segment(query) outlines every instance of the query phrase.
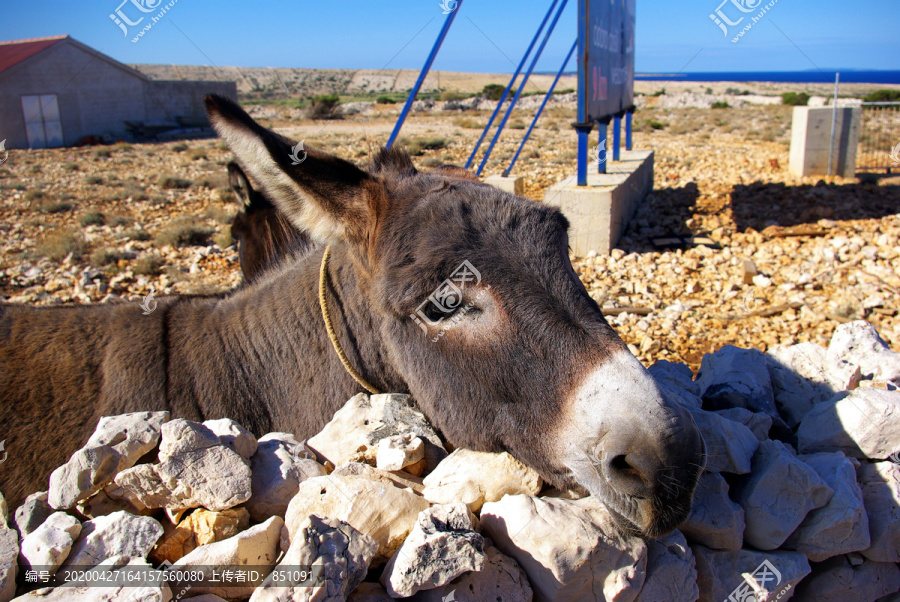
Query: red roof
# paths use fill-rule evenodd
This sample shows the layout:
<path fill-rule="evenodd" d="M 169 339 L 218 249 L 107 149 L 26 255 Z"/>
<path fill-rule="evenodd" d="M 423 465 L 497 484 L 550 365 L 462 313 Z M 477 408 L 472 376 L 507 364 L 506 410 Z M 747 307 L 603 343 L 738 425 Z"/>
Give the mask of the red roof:
<path fill-rule="evenodd" d="M 0 42 L 0 73 L 47 49 L 63 40 L 68 39 L 67 35 L 5 42 Z"/>

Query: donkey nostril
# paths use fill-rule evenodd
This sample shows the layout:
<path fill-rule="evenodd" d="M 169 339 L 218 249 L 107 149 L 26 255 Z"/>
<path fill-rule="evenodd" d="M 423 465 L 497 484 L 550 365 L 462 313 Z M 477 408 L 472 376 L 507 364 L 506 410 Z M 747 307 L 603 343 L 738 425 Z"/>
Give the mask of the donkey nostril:
<path fill-rule="evenodd" d="M 607 477 L 613 487 L 626 495 L 643 498 L 649 497 L 652 491 L 652 486 L 647 474 L 641 469 L 639 459 L 629 457 L 629 455 L 621 454 L 612 457 L 606 467 Z"/>

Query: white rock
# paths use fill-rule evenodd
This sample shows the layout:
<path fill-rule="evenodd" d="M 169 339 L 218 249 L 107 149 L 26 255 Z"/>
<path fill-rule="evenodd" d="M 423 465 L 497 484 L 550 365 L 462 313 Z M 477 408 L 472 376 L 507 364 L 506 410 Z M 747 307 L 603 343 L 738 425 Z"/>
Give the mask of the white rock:
<path fill-rule="evenodd" d="M 14 529 L 0 528 L 0 601 L 7 601 L 11 599 L 15 596 L 16 586 L 16 579 L 18 572 L 18 559 L 19 549 L 17 533 Z"/>
<path fill-rule="evenodd" d="M 746 549 L 731 551 L 712 550 L 698 544 L 691 545 L 696 563 L 701 602 L 719 602 L 731 600 L 749 601 L 754 600 L 788 600 L 799 582 L 811 572 L 808 559 L 801 553 L 780 551 L 758 552 Z M 756 597 L 752 597 L 756 590 Z"/>
<path fill-rule="evenodd" d="M 122 457 L 116 450 L 106 445 L 81 448 L 74 453 L 66 464 L 55 469 L 51 474 L 49 483 L 48 502 L 51 507 L 62 510 L 72 508 L 78 501 L 88 498 L 109 483 L 116 475 Z"/>
<path fill-rule="evenodd" d="M 760 442 L 770 438 L 768 436 L 773 424 L 773 419 L 770 415 L 759 412 L 755 413 L 743 408 L 732 408 L 725 410 L 720 410 L 713 413 L 729 420 L 740 423 L 749 428 Z"/>
<path fill-rule="evenodd" d="M 418 437 L 410 433 L 405 433 L 380 440 L 377 447 L 376 466 L 380 469 L 390 471 L 399 471 L 424 459 L 424 442 Z"/>
<path fill-rule="evenodd" d="M 864 464 L 857 470 L 858 480 L 863 494 L 863 498 L 868 517 L 871 546 L 860 553 L 868 559 L 879 562 L 900 562 L 900 466 L 891 462 L 883 462 L 872 464 Z"/>
<path fill-rule="evenodd" d="M 783 544 L 782 548 L 802 552 L 813 562 L 820 562 L 831 557 L 868 548 L 870 544 L 868 519 L 863 502 L 862 492 L 857 482 L 855 463 L 839 452 L 799 456 L 801 460 L 813 468 L 826 484 L 834 491 L 834 495 L 825 506 L 811 511 L 797 529 Z"/>
<path fill-rule="evenodd" d="M 246 502 L 252 495 L 251 471 L 247 461 L 221 443 L 210 430 L 197 423 L 191 423 L 185 428 L 183 420 L 174 420 L 163 425 L 163 441 L 161 448 L 168 443 L 164 461 L 157 465 L 143 464 L 124 471 L 116 476 L 114 487 L 108 487 L 106 491 L 113 499 L 124 499 L 139 509 L 152 508 L 164 508 L 171 510 L 201 507 L 214 511 L 222 511 Z M 182 438 L 167 439 L 167 428 L 177 429 Z"/>
<path fill-rule="evenodd" d="M 622 534 L 603 505 L 591 497 L 580 500 L 547 499 L 520 495 L 508 495 L 499 501 L 485 504 L 480 515 L 483 530 L 490 536 L 501 551 L 517 560 L 528 576 L 536 600 L 590 600 L 603 596 L 608 600 L 634 600 L 644 583 L 647 557 L 647 546 L 640 538 Z"/>
<path fill-rule="evenodd" d="M 422 439 L 426 446 L 425 455 L 428 470 L 432 470 L 447 454 L 439 437 L 423 415 L 411 405 L 408 395 L 392 394 L 373 395 L 359 394 L 349 400 L 317 435 L 308 440 L 307 444 L 317 455 L 320 462 L 330 461 L 335 467 L 345 463 L 358 453 L 360 448 L 375 447 L 382 438 L 410 432 Z"/>
<path fill-rule="evenodd" d="M 48 492 L 37 492 L 26 497 L 24 502 L 15 510 L 15 523 L 21 539 L 36 529 L 55 511 L 47 502 L 48 498 Z"/>
<path fill-rule="evenodd" d="M 326 519 L 313 515 L 305 521 L 294 535 L 290 548 L 275 570 L 253 594 L 250 602 L 294 602 L 320 600 L 344 600 L 365 579 L 370 564 L 378 548 L 378 542 L 344 522 L 336 519 Z M 286 579 L 277 582 L 273 575 L 290 577 L 298 567 L 313 567 L 314 576 L 304 581 Z"/>
<path fill-rule="evenodd" d="M 272 516 L 285 516 L 288 505 L 299 489 L 300 483 L 310 478 L 327 475 L 326 468 L 308 457 L 306 448 L 291 436 L 281 438 L 280 434 L 270 434 L 260 438 L 256 452 L 250 460 L 251 466 L 252 495 L 245 505 L 254 521 L 261 522 Z"/>
<path fill-rule="evenodd" d="M 399 598 L 411 596 L 420 590 L 443 586 L 465 572 L 483 570 L 485 558 L 483 537 L 474 531 L 475 519 L 465 504 L 458 502 L 453 504 L 437 505 L 422 511 L 419 515 L 415 525 L 401 547 L 389 561 L 382 574 L 380 581 L 392 597 Z"/>
<path fill-rule="evenodd" d="M 20 543 L 20 561 L 24 569 L 35 567 L 42 567 L 38 570 L 47 570 L 52 574 L 58 569 L 68 556 L 74 542 L 80 535 L 82 527 L 77 519 L 63 512 L 56 512 L 34 531 L 25 537 Z"/>
<path fill-rule="evenodd" d="M 701 477 L 695 492 L 691 512 L 687 520 L 680 527 L 681 531 L 693 541 L 714 549 L 735 550 L 742 548 L 745 525 L 744 511 L 742 507 L 730 499 L 728 495 L 729 485 L 720 474 L 704 473 Z"/>
<path fill-rule="evenodd" d="M 765 357 L 762 353 L 755 349 L 742 349 L 728 345 L 711 354 L 704 355 L 696 381 L 700 388 L 705 408 L 716 410 L 740 407 L 756 412 L 764 412 L 774 417 L 778 416 L 774 399 L 774 393 Z"/>
<path fill-rule="evenodd" d="M 164 463 L 174 455 L 206 449 L 222 445 L 221 440 L 212 430 L 203 424 L 183 419 L 175 419 L 164 424 L 161 429 L 162 435 L 158 454 L 160 462 Z"/>
<path fill-rule="evenodd" d="M 121 455 L 118 471 L 131 467 L 144 455 L 153 450 L 160 441 L 161 427 L 169 418 L 169 412 L 164 411 L 156 412 L 145 411 L 101 418 L 94 432 L 84 447 L 93 447 L 106 445 L 116 450 Z"/>
<path fill-rule="evenodd" d="M 698 599 L 700 594 L 697 582 L 697 573 L 692 552 L 683 534 L 677 530 L 657 541 L 648 541 L 647 575 L 643 586 L 635 602 L 648 602 L 679 601 L 692 602 Z"/>
<path fill-rule="evenodd" d="M 792 428 L 796 428 L 804 416 L 817 404 L 831 399 L 837 389 L 829 380 L 828 375 L 829 371 L 825 348 L 810 342 L 785 347 L 774 347 L 768 350 L 766 357 L 769 372 L 774 391 L 776 405 L 782 418 Z"/>
<path fill-rule="evenodd" d="M 702 400 L 700 396 L 700 387 L 693 379 L 693 373 L 687 365 L 679 363 L 675 363 L 664 360 L 659 360 L 650 367 L 649 371 L 666 397 L 684 406 L 700 409 L 702 405 Z"/>
<path fill-rule="evenodd" d="M 726 419 L 716 413 L 698 409 L 689 409 L 696 424 L 707 446 L 707 458 L 706 471 L 711 472 L 725 472 L 737 474 L 745 474 L 751 471 L 751 460 L 760 443 L 752 431 L 741 423 Z"/>
<path fill-rule="evenodd" d="M 199 570 L 205 574 L 204 584 L 191 588 L 191 594 L 212 594 L 231 599 L 241 599 L 251 597 L 255 586 L 239 587 L 234 585 L 224 586 L 213 583 L 212 571 L 217 567 L 236 567 L 247 566 L 269 574 L 275 565 L 279 552 L 280 533 L 285 522 L 279 517 L 275 516 L 262 523 L 252 527 L 230 538 L 198 547 L 173 564 L 169 570 Z"/>
<path fill-rule="evenodd" d="M 456 450 L 438 465 L 424 480 L 425 488 L 422 495 L 432 503 L 442 504 L 460 501 L 467 504 L 473 512 L 478 512 L 484 503 L 498 501 L 505 495 L 536 495 L 542 487 L 542 480 L 537 472 L 521 463 L 506 452 L 498 453 L 478 452 L 462 448 Z"/>
<path fill-rule="evenodd" d="M 745 542 L 761 550 L 773 550 L 781 546 L 788 537 L 801 523 L 811 510 L 824 506 L 832 497 L 834 492 L 811 467 L 795 457 L 782 442 L 769 440 L 761 443 L 754 457 L 751 477 L 736 490 L 735 500 L 744 508 L 746 527 L 744 537 Z"/>
<path fill-rule="evenodd" d="M 799 584 L 796 595 L 798 600 L 813 600 L 817 602 L 841 602 L 871 600 L 876 600 L 900 590 L 900 569 L 896 564 L 868 561 L 853 563 L 848 556 L 838 556 L 820 564 L 813 565 L 812 573 Z"/>
<path fill-rule="evenodd" d="M 424 484 L 422 478 L 400 471 L 390 472 L 373 467 L 367 464 L 356 462 L 350 462 L 336 468 L 331 474 L 334 476 L 356 476 L 393 485 L 402 489 L 408 488 L 417 494 L 421 495 L 424 489 Z"/>
<path fill-rule="evenodd" d="M 131 515 L 123 510 L 109 515 L 86 521 L 82 526 L 80 535 L 73 545 L 63 566 L 68 567 L 94 567 L 109 558 L 117 556 L 127 556 L 137 558 L 145 558 L 162 536 L 164 531 L 162 525 L 151 517 Z"/>
<path fill-rule="evenodd" d="M 900 392 L 866 388 L 840 394 L 830 401 L 819 404 L 804 417 L 797 432 L 799 452 L 806 453 L 840 451 L 851 457 L 878 460 L 885 459 L 900 448 Z"/>
<path fill-rule="evenodd" d="M 451 600 L 457 602 L 477 602 L 501 600 L 503 602 L 532 602 L 533 592 L 525 573 L 515 560 L 499 551 L 487 537 L 483 546 L 486 557 L 484 567 L 479 571 L 466 572 L 449 583 L 433 589 L 420 591 L 412 599 L 418 602 L 445 602 Z M 384 594 L 388 600 L 393 600 L 385 590 Z M 352 596 L 349 601 L 356 601 Z M 376 599 L 370 602 L 381 602 Z"/>
<path fill-rule="evenodd" d="M 413 526 L 420 512 L 429 507 L 429 503 L 409 490 L 355 476 L 330 476 L 311 478 L 301 483 L 297 494 L 290 503 L 286 515 L 286 525 L 292 541 L 295 533 L 310 515 L 316 515 L 339 519 L 351 525 L 357 530 L 370 536 L 378 542 L 379 548 L 373 563 L 377 565 L 387 561 L 401 545 Z"/>
<path fill-rule="evenodd" d="M 900 386 L 900 353 L 891 351 L 887 344 L 882 340 L 873 326 L 865 321 L 856 321 L 840 325 L 836 328 L 828 349 L 828 357 L 835 360 L 842 360 L 860 367 L 862 378 L 879 381 L 891 381 Z"/>
<path fill-rule="evenodd" d="M 249 460 L 253 456 L 257 449 L 257 439 L 250 431 L 243 427 L 233 420 L 226 418 L 211 420 L 204 421 L 202 424 L 211 430 L 219 439 L 222 444 L 234 451 L 245 460 Z"/>

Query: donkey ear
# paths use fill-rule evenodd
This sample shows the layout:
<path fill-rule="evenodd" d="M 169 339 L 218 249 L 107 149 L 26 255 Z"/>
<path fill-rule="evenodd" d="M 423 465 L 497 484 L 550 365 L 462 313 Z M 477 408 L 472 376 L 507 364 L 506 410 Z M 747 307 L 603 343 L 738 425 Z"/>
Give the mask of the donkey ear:
<path fill-rule="evenodd" d="M 380 182 L 354 165 L 317 149 L 299 144 L 260 126 L 236 104 L 224 97 L 212 95 L 205 97 L 206 109 L 213 127 L 234 153 L 243 167 L 294 225 L 308 232 L 317 241 L 327 244 L 343 240 L 358 244 L 366 241 L 375 223 L 375 210 L 383 196 Z"/>
<path fill-rule="evenodd" d="M 250 207 L 252 195 L 254 191 L 248 179 L 236 162 L 230 162 L 227 166 L 229 183 L 237 203 L 241 210 L 245 210 Z"/>

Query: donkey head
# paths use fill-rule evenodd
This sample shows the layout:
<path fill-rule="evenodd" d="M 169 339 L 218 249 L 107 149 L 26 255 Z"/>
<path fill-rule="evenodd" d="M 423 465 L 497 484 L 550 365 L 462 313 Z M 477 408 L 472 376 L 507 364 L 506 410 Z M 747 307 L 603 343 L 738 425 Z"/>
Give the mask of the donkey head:
<path fill-rule="evenodd" d="M 206 103 L 213 125 L 267 194 L 295 225 L 350 256 L 361 290 L 380 330 L 369 335 L 380 338 L 386 360 L 403 379 L 422 410 L 453 444 L 483 451 L 506 451 L 539 471 L 546 480 L 560 487 L 582 486 L 604 502 L 625 527 L 652 537 L 668 532 L 686 518 L 705 457 L 704 444 L 688 412 L 664 398 L 653 379 L 607 323 L 575 273 L 568 258 L 567 221 L 558 210 L 513 196 L 446 170 L 428 174 L 418 172 L 403 151 L 383 150 L 369 172 L 306 145 L 307 159 L 292 166 L 292 142 L 259 126 L 234 103 L 212 96 Z"/>
<path fill-rule="evenodd" d="M 247 283 L 257 279 L 259 275 L 275 266 L 286 257 L 295 256 L 308 250 L 314 245 L 307 235 L 298 229 L 261 193 L 254 189 L 246 175 L 236 163 L 232 162 L 228 164 L 229 183 L 239 209 L 232 223 L 231 230 L 232 236 L 237 242 L 241 267 Z"/>

